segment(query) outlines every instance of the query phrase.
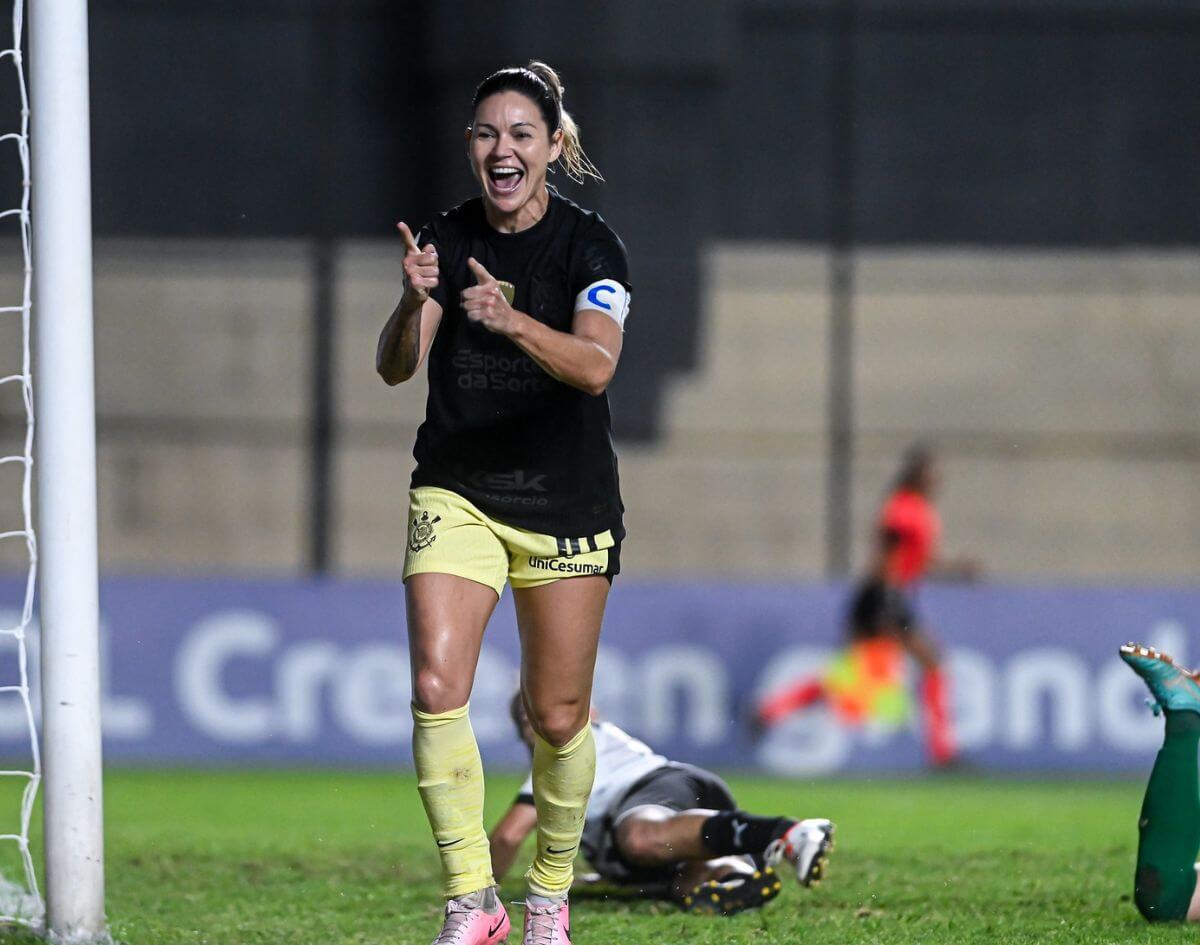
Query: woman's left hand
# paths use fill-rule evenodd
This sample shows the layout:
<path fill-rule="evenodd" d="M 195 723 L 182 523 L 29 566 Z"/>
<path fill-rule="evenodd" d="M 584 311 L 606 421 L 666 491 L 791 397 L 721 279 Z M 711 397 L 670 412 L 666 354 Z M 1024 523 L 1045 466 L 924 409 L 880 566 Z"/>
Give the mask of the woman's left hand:
<path fill-rule="evenodd" d="M 462 306 L 471 321 L 482 325 L 490 331 L 503 335 L 511 335 L 516 329 L 518 320 L 522 317 L 520 313 L 514 310 L 504 295 L 498 282 L 484 267 L 472 257 L 467 262 L 477 281 L 477 285 L 463 291 L 461 297 Z"/>

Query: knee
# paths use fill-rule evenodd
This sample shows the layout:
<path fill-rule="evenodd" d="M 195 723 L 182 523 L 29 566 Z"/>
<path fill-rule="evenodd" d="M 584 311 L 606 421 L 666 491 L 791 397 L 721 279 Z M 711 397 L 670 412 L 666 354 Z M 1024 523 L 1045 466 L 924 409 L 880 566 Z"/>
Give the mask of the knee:
<path fill-rule="evenodd" d="M 415 671 L 413 678 L 412 701 L 418 710 L 432 714 L 447 712 L 465 705 L 469 697 L 469 688 L 465 688 L 436 668 L 427 667 Z"/>
<path fill-rule="evenodd" d="M 565 702 L 546 706 L 529 705 L 531 726 L 542 739 L 554 747 L 561 748 L 573 739 L 588 722 L 589 706 L 583 702 Z"/>

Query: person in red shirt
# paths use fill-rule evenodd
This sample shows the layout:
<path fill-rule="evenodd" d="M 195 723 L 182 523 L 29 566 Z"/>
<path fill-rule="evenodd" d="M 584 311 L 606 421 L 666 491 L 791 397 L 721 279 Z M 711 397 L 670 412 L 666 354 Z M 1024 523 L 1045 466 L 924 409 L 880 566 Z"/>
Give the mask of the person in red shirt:
<path fill-rule="evenodd" d="M 879 515 L 866 573 L 856 587 L 846 622 L 850 645 L 824 677 L 802 680 L 768 696 L 757 708 L 756 722 L 760 728 L 771 727 L 796 711 L 824 700 L 845 721 L 855 723 L 870 719 L 897 722 L 907 713 L 907 698 L 902 685 L 904 656 L 911 656 L 921 669 L 920 697 L 925 738 L 929 762 L 940 767 L 953 763 L 956 753 L 949 708 L 949 692 L 939 647 L 918 621 L 912 601 L 913 590 L 924 577 L 933 574 L 942 578 L 972 579 L 979 570 L 972 560 L 944 561 L 939 556 L 941 523 L 933 503 L 940 481 L 935 455 L 926 445 L 916 445 L 907 452 Z"/>
<path fill-rule="evenodd" d="M 902 587 L 911 585 L 924 575 L 936 553 L 941 531 L 940 519 L 930 499 L 932 483 L 936 481 L 930 462 L 906 469 L 896 489 L 885 502 L 879 518 L 877 550 L 878 562 L 874 570 L 886 583 Z"/>

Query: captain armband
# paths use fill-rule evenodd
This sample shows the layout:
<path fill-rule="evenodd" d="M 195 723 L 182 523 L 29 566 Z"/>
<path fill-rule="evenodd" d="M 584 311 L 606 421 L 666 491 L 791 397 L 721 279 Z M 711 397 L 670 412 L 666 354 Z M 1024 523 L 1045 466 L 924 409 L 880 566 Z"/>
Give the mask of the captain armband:
<path fill-rule="evenodd" d="M 587 309 L 595 309 L 608 315 L 623 329 L 630 306 L 630 293 L 621 283 L 610 279 L 602 279 L 591 284 L 577 295 L 574 306 L 575 313 Z"/>

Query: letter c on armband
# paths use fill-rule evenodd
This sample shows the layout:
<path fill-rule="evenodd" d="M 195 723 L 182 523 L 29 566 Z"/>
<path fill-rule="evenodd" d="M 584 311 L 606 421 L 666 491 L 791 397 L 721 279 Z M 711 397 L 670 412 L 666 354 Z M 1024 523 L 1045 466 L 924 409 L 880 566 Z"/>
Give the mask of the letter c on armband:
<path fill-rule="evenodd" d="M 574 307 L 575 312 L 587 309 L 597 310 L 609 316 L 623 328 L 630 306 L 630 294 L 620 282 L 609 279 L 595 281 L 577 295 Z"/>

